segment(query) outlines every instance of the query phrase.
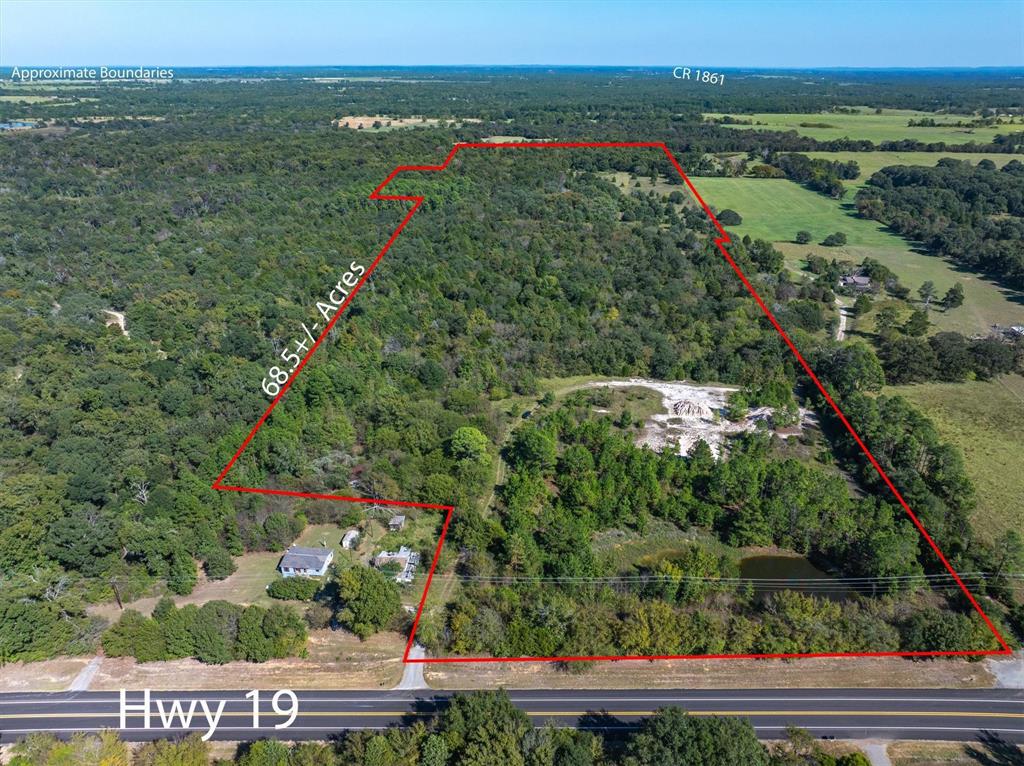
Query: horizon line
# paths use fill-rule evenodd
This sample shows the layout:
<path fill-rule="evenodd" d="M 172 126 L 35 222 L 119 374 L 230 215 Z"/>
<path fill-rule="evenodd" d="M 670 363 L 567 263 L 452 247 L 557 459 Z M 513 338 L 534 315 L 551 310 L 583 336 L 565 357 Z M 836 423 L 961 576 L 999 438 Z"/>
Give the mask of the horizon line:
<path fill-rule="evenodd" d="M 182 69 L 205 69 L 209 70 L 254 68 L 295 69 L 321 68 L 328 69 L 424 69 L 463 68 L 476 69 L 499 68 L 526 69 L 668 69 L 686 65 L 674 63 L 658 64 L 592 64 L 586 63 L 564 64 L 488 63 L 356 64 L 285 64 L 263 63 L 228 64 L 190 64 L 119 62 L 99 62 L 95 63 L 62 63 L 0 64 L 0 69 L 29 68 L 66 68 L 71 69 L 102 66 L 115 67 L 174 67 Z M 999 70 L 1024 72 L 1024 65 L 1008 65 L 982 64 L 978 65 L 858 66 L 763 66 L 759 65 L 739 66 L 712 65 L 697 67 L 689 65 L 691 69 L 714 69 L 726 71 L 790 71 L 794 72 L 813 71 L 940 71 Z"/>

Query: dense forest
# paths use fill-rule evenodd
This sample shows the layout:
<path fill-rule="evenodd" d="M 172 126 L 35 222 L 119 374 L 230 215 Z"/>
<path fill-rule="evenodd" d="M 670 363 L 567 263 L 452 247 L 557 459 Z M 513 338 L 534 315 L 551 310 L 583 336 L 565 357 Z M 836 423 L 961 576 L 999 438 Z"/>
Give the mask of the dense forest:
<path fill-rule="evenodd" d="M 267 404 L 259 381 L 304 337 L 302 327 L 351 263 L 366 266 L 408 209 L 404 202 L 369 202 L 367 195 L 398 164 L 439 162 L 454 142 L 496 134 L 600 140 L 664 140 L 692 170 L 711 152 L 855 149 L 858 142 L 819 142 L 789 133 L 738 131 L 703 122 L 701 100 L 640 76 L 609 86 L 607 73 L 531 77 L 529 87 L 500 73 L 458 81 L 322 83 L 296 79 L 77 89 L 61 107 L 2 102 L 2 119 L 44 115 L 54 126 L 0 139 L 0 356 L 5 372 L 0 390 L 0 657 L 28 659 L 92 650 L 106 624 L 85 611 L 89 603 L 161 592 L 188 594 L 200 577 L 227 578 L 239 553 L 287 548 L 306 523 L 305 515 L 261 498 L 214 492 L 208 487 Z M 796 392 L 813 405 L 791 356 L 710 241 L 711 227 L 700 210 L 639 188 L 624 194 L 603 175 L 609 170 L 675 178 L 660 151 L 463 152 L 445 173 L 399 178 L 391 189 L 428 200 L 227 479 L 252 486 L 335 492 L 353 482 L 375 495 L 458 505 L 453 535 L 478 577 L 514 570 L 528 576 L 595 572 L 585 535 L 614 525 L 642 531 L 650 518 L 699 527 L 729 545 L 773 543 L 834 559 L 845 572 L 932 571 L 935 564 L 837 428 L 829 434 L 836 457 L 868 493 L 858 499 L 818 467 L 777 460 L 759 438 L 745 441 L 721 464 L 642 453 L 610 429 L 556 408 L 518 433 L 510 463 L 515 469 L 493 514 L 476 510 L 493 485 L 493 461 L 516 414 L 504 404 L 511 395 L 536 396 L 540 378 L 601 374 L 734 383 L 748 391 L 750 404 L 796 406 Z M 806 354 L 820 349 L 831 382 L 865 422 L 865 435 L 960 562 L 983 561 L 989 554 L 969 534 L 970 488 L 956 457 L 906 403 L 844 389 L 853 365 L 879 363 L 827 345 L 824 322 L 834 296 L 826 284 L 794 284 L 769 242 L 737 241 L 731 252 Z M 256 659 L 298 652 L 305 628 L 279 611 L 257 612 L 216 603 L 129 619 L 103 642 L 114 653 Z M 814 91 L 791 81 L 739 88 L 721 108 L 788 110 L 861 103 L 935 109 L 1004 108 L 1010 98 L 996 88 L 982 98 L 974 80 L 942 85 L 927 80 L 909 97 L 899 82 L 854 76 L 854 88 L 824 79 Z M 861 621 L 881 637 L 850 631 L 855 646 L 906 646 L 918 635 L 886 613 L 886 602 L 824 602 L 802 598 L 766 605 L 733 594 L 722 624 L 691 633 L 710 647 L 729 629 L 749 631 L 751 647 L 767 645 L 759 619 L 785 623 L 802 610 L 817 611 L 817 621 Z M 684 619 L 689 596 L 642 591 L 567 593 L 612 615 L 639 605 Z M 465 119 L 411 130 L 355 131 L 330 126 L 341 113 L 384 113 Z M 785 161 L 783 172 L 805 183 L 845 177 L 853 169 Z M 790 503 L 811 525 L 797 534 L 788 508 L 753 489 L 762 480 L 797 492 Z M 621 486 L 627 475 L 600 460 L 603 450 L 619 455 L 646 480 L 635 488 Z M 511 620 L 524 619 L 525 601 L 488 604 Z M 1002 227 L 994 200 L 969 213 Z M 523 440 L 543 441 L 541 463 L 519 451 Z M 512 652 L 469 632 L 465 646 Z M 163 637 L 162 655 L 138 637 Z M 455 644 L 436 624 L 436 646 Z M 1013 600 L 996 616 L 1014 622 Z M 543 639 L 558 650 L 575 638 Z M 445 618 L 459 622 L 461 602 Z"/>

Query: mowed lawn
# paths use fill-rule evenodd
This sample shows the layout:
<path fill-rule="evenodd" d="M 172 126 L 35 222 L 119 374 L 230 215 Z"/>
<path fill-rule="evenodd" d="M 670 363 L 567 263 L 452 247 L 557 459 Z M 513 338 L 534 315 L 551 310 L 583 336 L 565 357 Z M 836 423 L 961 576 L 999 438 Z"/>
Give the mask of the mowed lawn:
<path fill-rule="evenodd" d="M 1000 153 L 987 153 L 895 152 L 874 151 L 870 152 L 807 152 L 802 154 L 812 158 L 843 162 L 856 161 L 860 168 L 860 176 L 856 179 L 843 181 L 847 188 L 855 190 L 863 186 L 874 173 L 887 166 L 901 165 L 933 167 L 942 159 L 953 159 L 961 161 L 968 161 L 975 165 L 982 160 L 989 159 L 999 168 L 1014 159 L 1024 162 L 1024 155 L 1019 155 Z"/>
<path fill-rule="evenodd" d="M 875 142 L 911 139 L 929 143 L 944 142 L 948 144 L 989 143 L 997 135 L 1020 131 L 1023 124 L 1018 120 L 1015 124 L 990 127 L 960 127 L 949 124 L 973 119 L 965 115 L 940 115 L 910 110 L 883 110 L 882 114 L 875 114 L 873 109 L 864 109 L 857 114 L 823 113 L 776 114 L 772 113 L 732 114 L 733 118 L 754 121 L 753 125 L 725 125 L 730 128 L 781 131 L 795 130 L 798 134 L 825 141 L 846 138 L 867 140 Z M 939 124 L 935 127 L 907 127 L 910 119 L 932 118 Z M 705 118 L 716 118 L 724 116 L 720 113 L 707 113 Z M 803 127 L 801 123 L 826 125 L 830 127 Z"/>
<path fill-rule="evenodd" d="M 973 526 L 983 538 L 990 540 L 1008 529 L 1024 530 L 1024 395 L 1024 376 L 1008 375 L 994 381 L 958 383 L 934 383 L 886 388 L 886 393 L 898 393 L 912 402 L 934 421 L 943 440 L 955 444 L 964 455 L 967 472 L 977 490 L 977 507 L 972 518 Z"/>

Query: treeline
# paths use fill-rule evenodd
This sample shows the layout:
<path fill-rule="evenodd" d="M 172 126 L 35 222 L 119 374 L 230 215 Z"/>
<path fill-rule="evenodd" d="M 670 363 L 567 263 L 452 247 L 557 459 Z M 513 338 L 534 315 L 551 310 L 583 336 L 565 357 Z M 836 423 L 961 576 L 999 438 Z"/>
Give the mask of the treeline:
<path fill-rule="evenodd" d="M 935 168 L 899 166 L 882 168 L 857 195 L 856 204 L 861 215 L 884 223 L 900 234 L 921 241 L 931 253 L 951 259 L 968 269 L 989 274 L 1011 287 L 1024 289 L 1024 163 L 1013 159 L 998 171 L 991 161 L 984 160 L 975 165 L 945 158 Z"/>
<path fill-rule="evenodd" d="M 809 361 L 849 421 L 925 528 L 957 570 L 995 573 L 993 579 L 973 585 L 971 590 L 993 596 L 986 605 L 987 614 L 1024 642 L 1024 601 L 1003 575 L 1011 568 L 1024 567 L 1024 539 L 1014 530 L 1008 530 L 989 543 L 976 537 L 968 519 L 975 505 L 974 487 L 964 468 L 963 457 L 956 448 L 942 441 L 932 421 L 900 396 L 876 395 L 886 383 L 911 382 L 918 374 L 949 381 L 963 380 L 971 374 L 983 379 L 1015 368 L 1020 362 L 1020 343 L 1016 347 L 994 338 L 968 341 L 959 333 L 939 333 L 925 340 L 921 330 L 907 335 L 890 326 L 882 326 L 880 343 L 880 357 L 865 343 L 830 344 L 816 350 Z M 890 489 L 847 428 L 818 394 L 814 393 L 815 406 L 823 416 L 824 430 L 841 465 L 882 505 L 896 502 Z M 916 558 L 926 572 L 942 574 L 946 570 L 922 535 L 917 537 Z M 970 607 L 959 593 L 953 599 L 962 610 Z M 928 364 L 910 360 L 920 353 Z"/>
<path fill-rule="evenodd" d="M 148 618 L 133 609 L 126 609 L 118 621 L 105 632 L 102 639 L 103 652 L 110 657 L 131 656 L 142 662 L 146 662 L 193 657 L 207 664 L 222 664 L 235 660 L 258 662 L 299 655 L 304 652 L 307 635 L 305 624 L 289 606 L 275 604 L 268 609 L 255 605 L 243 606 L 220 600 L 207 602 L 201 606 L 190 604 L 177 608 L 171 598 L 165 596 L 155 607 L 152 617 Z"/>
<path fill-rule="evenodd" d="M 857 178 L 860 174 L 859 164 L 853 160 L 845 162 L 822 159 L 813 159 L 801 154 L 793 153 L 782 153 L 768 159 L 768 164 L 755 166 L 750 173 L 757 177 L 782 177 L 802 184 L 812 190 L 836 199 L 841 198 L 845 193 L 846 189 L 842 181 Z"/>
<path fill-rule="evenodd" d="M 379 731 L 344 731 L 332 743 L 304 742 L 291 745 L 272 739 L 240 744 L 234 759 L 218 758 L 217 763 L 244 766 L 297 766 L 304 763 L 319 766 L 397 766 L 402 763 L 423 766 L 492 766 L 499 763 L 515 766 L 665 766 L 669 764 L 697 764 L 711 766 L 867 766 L 869 760 L 857 749 L 835 756 L 836 748 L 824 748 L 809 732 L 792 726 L 786 730 L 786 738 L 764 746 L 747 719 L 715 716 L 690 717 L 681 707 L 661 708 L 626 736 L 605 736 L 602 732 L 545 725 L 537 729 L 527 714 L 514 706 L 504 691 L 455 694 L 439 714 L 418 717 L 416 724 Z M 178 741 L 160 740 L 142 745 L 133 752 L 111 731 L 93 735 L 75 734 L 67 743 L 50 734 L 34 734 L 12 747 L 13 755 L 7 766 L 55 766 L 86 761 L 74 760 L 85 753 L 96 753 L 100 763 L 145 766 L 207 766 L 212 748 L 195 734 Z"/>
<path fill-rule="evenodd" d="M 1024 348 L 1021 343 L 1014 344 L 997 337 L 969 339 L 957 332 L 940 332 L 926 338 L 900 334 L 892 327 L 881 339 L 879 353 L 888 382 L 894 385 L 934 381 L 962 382 L 970 378 L 986 380 L 1002 374 L 1021 370 Z"/>

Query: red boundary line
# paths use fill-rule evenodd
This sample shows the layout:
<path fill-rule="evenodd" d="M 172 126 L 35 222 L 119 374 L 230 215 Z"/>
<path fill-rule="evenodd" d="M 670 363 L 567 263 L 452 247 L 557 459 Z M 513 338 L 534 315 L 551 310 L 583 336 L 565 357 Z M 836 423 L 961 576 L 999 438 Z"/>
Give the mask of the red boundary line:
<path fill-rule="evenodd" d="M 403 663 L 528 662 L 707 659 L 782 659 L 838 657 L 919 657 L 1007 655 L 1013 653 L 1011 649 L 855 430 L 725 247 L 731 240 L 665 143 L 660 142 L 543 142 L 488 143 L 456 143 L 440 165 L 409 165 L 396 167 L 370 195 L 369 199 L 413 202 L 412 206 L 291 375 L 212 484 L 212 488 L 217 490 L 443 510 L 446 512 L 441 532 L 403 656 Z M 223 481 L 322 342 L 425 200 L 422 196 L 381 194 L 398 174 L 411 171 L 436 172 L 446 169 L 459 151 L 466 149 L 516 149 L 521 148 L 653 148 L 662 150 L 719 232 L 715 244 L 741 281 L 877 472 L 1002 647 L 997 650 L 959 651 L 778 653 L 769 654 L 521 657 L 475 657 L 409 658 L 425 605 L 427 596 L 455 506 L 373 498 L 226 485 Z"/>

